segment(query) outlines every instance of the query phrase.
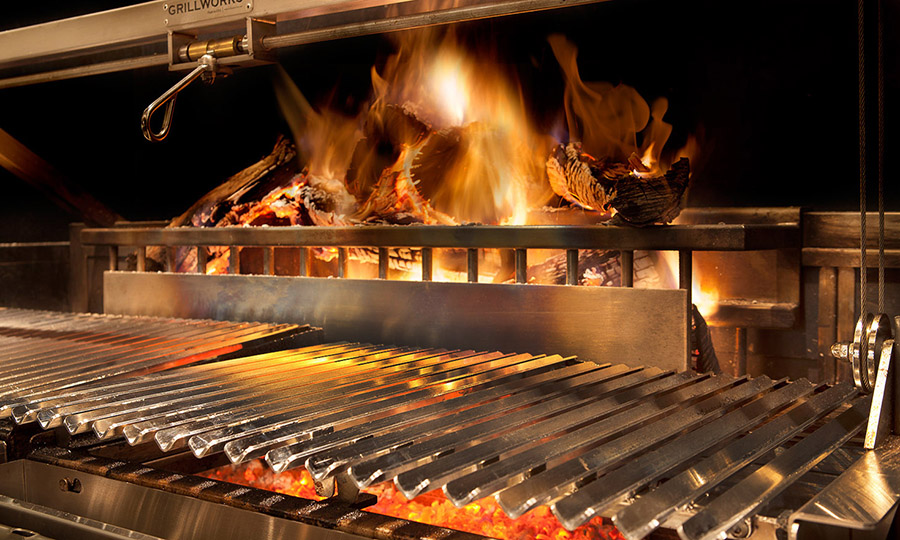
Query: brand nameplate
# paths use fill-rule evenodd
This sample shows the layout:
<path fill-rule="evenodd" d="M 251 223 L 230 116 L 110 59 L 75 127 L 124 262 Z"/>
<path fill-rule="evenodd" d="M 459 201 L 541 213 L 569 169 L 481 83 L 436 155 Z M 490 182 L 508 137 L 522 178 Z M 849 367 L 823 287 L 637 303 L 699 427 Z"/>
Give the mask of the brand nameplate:
<path fill-rule="evenodd" d="M 240 19 L 252 12 L 252 0 L 175 0 L 164 3 L 163 7 L 165 20 L 165 24 L 170 27 L 176 27 L 201 23 L 208 20 L 218 21 L 224 18 L 231 19 Z"/>

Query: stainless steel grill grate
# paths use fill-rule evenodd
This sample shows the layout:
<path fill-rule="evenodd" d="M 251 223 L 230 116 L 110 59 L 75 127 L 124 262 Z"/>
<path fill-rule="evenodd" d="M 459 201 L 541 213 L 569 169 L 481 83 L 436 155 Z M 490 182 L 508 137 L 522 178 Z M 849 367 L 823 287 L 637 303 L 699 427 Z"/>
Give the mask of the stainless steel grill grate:
<path fill-rule="evenodd" d="M 101 386 L 95 385 L 20 403 L 13 409 L 17 421 L 38 420 L 45 428 L 62 424 L 73 434 L 93 429 L 100 438 L 123 434 L 132 445 L 153 440 L 164 450 L 188 446 L 198 458 L 222 450 L 233 463 L 263 457 L 277 471 L 305 465 L 318 482 L 344 474 L 359 487 L 391 479 L 408 498 L 439 487 L 459 506 L 492 494 L 513 518 L 547 503 L 565 527 L 573 529 L 597 514 L 612 515 L 626 538 L 642 537 L 682 506 L 703 495 L 770 450 L 802 435 L 813 423 L 852 401 L 853 405 L 735 485 L 681 526 L 686 538 L 712 538 L 755 511 L 851 437 L 865 422 L 869 398 L 859 398 L 851 385 L 817 386 L 804 379 L 793 382 L 667 372 L 659 369 L 588 363 L 556 356 L 375 346 L 350 343 L 332 343 L 186 367 L 173 372 L 156 373 Z M 626 498 L 667 476 L 669 480 L 624 506 Z"/>
<path fill-rule="evenodd" d="M 241 323 L 47 312 L 0 308 L 0 419 L 12 415 L 19 423 L 34 420 L 40 408 L 86 399 L 100 391 L 119 387 L 123 378 L 165 371 L 177 367 L 261 349 L 278 343 L 299 344 L 321 341 L 321 332 L 304 325 L 256 323 Z M 161 377 L 176 378 L 180 375 L 166 372 Z"/>

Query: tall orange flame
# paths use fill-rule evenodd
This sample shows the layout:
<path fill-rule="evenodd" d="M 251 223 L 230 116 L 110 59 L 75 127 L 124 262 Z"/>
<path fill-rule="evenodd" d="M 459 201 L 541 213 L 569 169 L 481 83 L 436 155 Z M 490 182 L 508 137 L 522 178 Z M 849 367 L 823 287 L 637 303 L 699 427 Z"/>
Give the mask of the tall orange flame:
<path fill-rule="evenodd" d="M 546 201 L 550 193 L 543 181 L 543 158 L 551 145 L 549 137 L 540 136 L 529 122 L 521 94 L 511 80 L 487 54 L 481 53 L 477 62 L 459 46 L 452 29 L 433 29 L 403 35 L 397 53 L 386 64 L 381 73 L 373 69 L 372 76 L 375 99 L 370 115 L 382 115 L 386 104 L 399 105 L 429 125 L 433 133 L 428 142 L 416 149 L 408 172 L 434 208 L 462 222 L 506 223 L 523 223 L 527 209 Z"/>
<path fill-rule="evenodd" d="M 562 70 L 566 82 L 565 107 L 570 139 L 581 142 L 586 153 L 599 157 L 608 157 L 620 162 L 628 162 L 636 159 L 648 169 L 640 173 L 659 174 L 660 155 L 672 131 L 672 126 L 662 120 L 668 108 L 668 101 L 664 98 L 659 98 L 649 105 L 634 88 L 625 84 L 613 85 L 607 82 L 585 82 L 581 78 L 577 62 L 577 48 L 562 35 L 551 35 L 549 41 Z"/>

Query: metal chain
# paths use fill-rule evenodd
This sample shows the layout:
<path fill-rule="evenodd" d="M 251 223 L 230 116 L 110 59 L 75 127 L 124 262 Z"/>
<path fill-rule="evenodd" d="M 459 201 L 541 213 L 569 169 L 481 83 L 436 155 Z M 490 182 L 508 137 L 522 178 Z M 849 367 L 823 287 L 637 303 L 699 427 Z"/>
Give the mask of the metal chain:
<path fill-rule="evenodd" d="M 866 98 L 865 69 L 865 36 L 864 25 L 865 19 L 864 0 L 858 0 L 858 64 L 859 136 L 859 179 L 860 191 L 859 195 L 860 217 L 860 314 L 866 313 L 867 284 L 866 235 Z"/>
<path fill-rule="evenodd" d="M 877 91 L 878 139 L 877 144 L 878 176 L 878 210 L 879 216 L 878 251 L 878 313 L 884 313 L 885 262 L 884 245 L 885 241 L 884 220 L 884 133 L 885 129 L 884 106 L 884 66 L 882 0 L 877 0 Z"/>

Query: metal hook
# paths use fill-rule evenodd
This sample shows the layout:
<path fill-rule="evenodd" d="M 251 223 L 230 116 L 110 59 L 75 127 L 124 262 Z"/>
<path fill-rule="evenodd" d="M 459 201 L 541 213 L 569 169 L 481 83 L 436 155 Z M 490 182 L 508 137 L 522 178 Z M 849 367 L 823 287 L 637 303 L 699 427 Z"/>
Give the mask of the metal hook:
<path fill-rule="evenodd" d="M 144 137 L 149 141 L 153 142 L 162 140 L 168 135 L 174 111 L 174 105 L 178 93 L 203 74 L 204 78 L 210 76 L 214 77 L 218 67 L 218 62 L 214 56 L 206 54 L 199 59 L 198 66 L 171 88 L 150 104 L 143 112 L 141 119 L 141 127 Z M 161 128 L 157 133 L 150 128 L 150 118 L 162 105 L 166 106 Z"/>

